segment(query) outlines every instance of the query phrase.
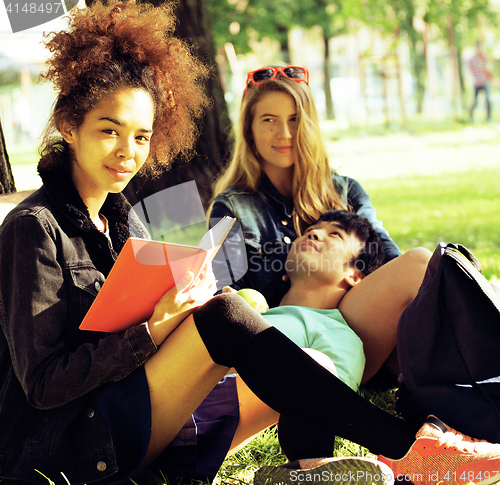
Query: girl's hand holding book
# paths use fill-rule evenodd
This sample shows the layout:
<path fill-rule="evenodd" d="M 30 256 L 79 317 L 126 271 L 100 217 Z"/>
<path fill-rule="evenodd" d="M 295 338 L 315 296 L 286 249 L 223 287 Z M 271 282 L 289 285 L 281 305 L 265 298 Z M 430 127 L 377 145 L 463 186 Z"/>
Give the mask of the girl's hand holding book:
<path fill-rule="evenodd" d="M 178 325 L 186 318 L 190 315 L 195 308 L 202 305 L 211 298 L 217 290 L 215 277 L 212 270 L 210 262 L 202 272 L 194 283 L 194 273 L 188 272 L 173 288 L 166 292 L 156 305 L 152 316 L 148 322 L 149 330 L 155 344 L 159 346 Z"/>

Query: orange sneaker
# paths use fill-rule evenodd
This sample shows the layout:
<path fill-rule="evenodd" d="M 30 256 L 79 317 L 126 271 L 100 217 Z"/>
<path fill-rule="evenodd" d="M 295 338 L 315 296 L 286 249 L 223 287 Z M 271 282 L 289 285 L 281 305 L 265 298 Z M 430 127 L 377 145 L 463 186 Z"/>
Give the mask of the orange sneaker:
<path fill-rule="evenodd" d="M 484 485 L 494 484 L 500 481 L 500 445 L 474 439 L 460 433 L 449 427 L 434 416 L 429 416 L 427 420 L 417 433 L 415 442 L 405 456 L 399 460 L 392 460 L 382 456 L 378 457 L 380 461 L 388 465 L 392 470 L 396 479 L 410 481 L 415 485 L 463 485 L 467 484 Z"/>

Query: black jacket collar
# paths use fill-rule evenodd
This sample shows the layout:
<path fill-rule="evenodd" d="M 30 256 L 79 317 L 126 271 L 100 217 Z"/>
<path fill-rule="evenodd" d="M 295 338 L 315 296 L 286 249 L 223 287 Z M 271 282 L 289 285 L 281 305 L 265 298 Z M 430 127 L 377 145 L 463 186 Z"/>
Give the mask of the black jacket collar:
<path fill-rule="evenodd" d="M 69 163 L 55 168 L 43 168 L 39 167 L 38 170 L 48 194 L 58 209 L 74 224 L 81 230 L 87 233 L 99 232 L 91 219 L 87 208 L 74 185 L 69 170 Z M 130 235 L 129 222 L 129 214 L 131 207 L 125 197 L 120 193 L 116 194 L 110 193 L 107 198 L 100 212 L 108 219 L 110 231 L 110 237 L 114 248 L 118 251 L 122 248 L 125 242 Z"/>

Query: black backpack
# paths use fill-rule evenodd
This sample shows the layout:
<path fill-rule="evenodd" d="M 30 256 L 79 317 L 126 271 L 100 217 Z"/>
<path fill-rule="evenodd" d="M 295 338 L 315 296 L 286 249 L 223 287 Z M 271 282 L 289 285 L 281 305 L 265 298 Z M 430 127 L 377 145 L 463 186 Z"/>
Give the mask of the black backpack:
<path fill-rule="evenodd" d="M 403 313 L 399 322 L 397 343 L 401 372 L 397 408 L 405 418 L 421 424 L 429 414 L 434 414 L 450 426 L 470 436 L 496 443 L 500 442 L 500 289 L 485 279 L 481 272 L 481 265 L 471 252 L 460 244 L 439 244 L 430 261 L 422 284 L 416 297 Z"/>

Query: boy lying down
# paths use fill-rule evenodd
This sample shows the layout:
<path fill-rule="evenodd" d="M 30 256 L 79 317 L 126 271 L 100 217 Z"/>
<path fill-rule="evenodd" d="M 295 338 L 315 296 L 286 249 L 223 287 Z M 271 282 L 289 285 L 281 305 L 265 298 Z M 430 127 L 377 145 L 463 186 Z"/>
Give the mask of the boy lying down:
<path fill-rule="evenodd" d="M 322 214 L 319 219 L 294 241 L 287 257 L 285 269 L 292 285 L 281 301 L 279 306 L 262 313 L 266 320 L 281 331 L 304 350 L 308 351 L 322 364 L 329 369 L 354 390 L 358 389 L 363 375 L 365 360 L 362 341 L 348 325 L 337 308 L 340 301 L 349 289 L 357 284 L 366 276 L 382 265 L 384 261 L 383 246 L 376 232 L 365 218 L 355 213 L 342 210 L 332 210 Z M 231 291 L 227 286 L 223 291 Z"/>

